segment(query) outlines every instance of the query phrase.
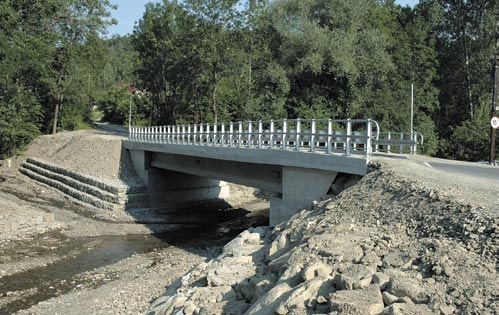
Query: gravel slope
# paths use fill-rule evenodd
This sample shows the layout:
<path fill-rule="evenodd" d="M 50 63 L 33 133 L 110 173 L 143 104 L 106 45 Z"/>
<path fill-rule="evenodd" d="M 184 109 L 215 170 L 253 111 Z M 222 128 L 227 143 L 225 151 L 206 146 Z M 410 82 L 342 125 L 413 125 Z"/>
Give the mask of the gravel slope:
<path fill-rule="evenodd" d="M 379 159 L 372 163 L 372 171 L 352 187 L 342 192 L 335 198 L 318 203 L 313 211 L 304 210 L 272 231 L 267 229 L 249 229 L 225 246 L 223 254 L 211 262 L 201 264 L 182 277 L 182 281 L 170 287 L 164 295 L 153 304 L 149 314 L 355 314 L 496 314 L 499 306 L 496 298 L 499 286 L 496 278 L 498 208 L 496 203 L 488 202 L 491 191 L 488 182 L 473 182 L 473 198 L 462 200 L 470 184 L 463 179 L 451 178 L 424 165 L 420 158 L 399 160 Z"/>

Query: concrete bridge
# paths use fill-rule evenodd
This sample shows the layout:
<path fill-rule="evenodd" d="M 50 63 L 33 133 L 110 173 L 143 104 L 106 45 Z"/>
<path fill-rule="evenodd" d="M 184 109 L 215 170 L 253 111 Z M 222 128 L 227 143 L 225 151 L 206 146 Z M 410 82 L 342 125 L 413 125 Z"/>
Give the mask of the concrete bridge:
<path fill-rule="evenodd" d="M 394 146 L 403 152 L 416 153 L 416 134 L 410 134 L 408 139 L 401 133 L 397 134 L 391 133 L 383 139 L 376 121 L 355 119 L 336 120 L 330 119 L 315 119 L 303 120 L 293 120 L 259 121 L 255 122 L 143 127 L 132 127 L 129 131 L 129 139 L 124 141 L 124 146 L 129 150 L 135 169 L 148 188 L 152 206 L 179 204 L 200 200 L 227 197 L 229 192 L 224 180 L 277 193 L 279 197 L 270 200 L 270 224 L 275 225 L 291 217 L 297 210 L 310 207 L 311 202 L 325 196 L 338 180 L 343 181 L 350 175 L 366 175 L 369 158 L 376 151 L 391 151 Z"/>

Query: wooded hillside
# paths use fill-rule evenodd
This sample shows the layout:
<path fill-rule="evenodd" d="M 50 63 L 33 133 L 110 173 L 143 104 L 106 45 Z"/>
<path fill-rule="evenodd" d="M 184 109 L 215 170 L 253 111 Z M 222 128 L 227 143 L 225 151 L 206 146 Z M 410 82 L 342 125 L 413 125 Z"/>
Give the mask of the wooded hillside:
<path fill-rule="evenodd" d="M 425 136 L 424 154 L 475 161 L 488 157 L 489 124 L 493 82 L 492 69 L 496 38 L 493 0 L 423 0 L 413 8 L 398 6 L 393 1 L 359 0 L 281 0 L 265 1 L 205 0 L 165 1 L 161 4 L 149 4 L 131 36 L 104 39 L 101 32 L 111 23 L 109 12 L 112 8 L 108 1 L 71 0 L 25 1 L 5 0 L 0 9 L 0 155 L 14 154 L 40 132 L 46 133 L 81 128 L 90 121 L 92 107 L 98 106 L 108 121 L 126 124 L 130 97 L 125 84 L 135 83 L 139 93 L 132 96 L 134 124 L 162 124 L 290 118 L 372 118 L 379 122 L 383 130 L 409 131 L 410 85 L 415 85 L 415 129 Z"/>

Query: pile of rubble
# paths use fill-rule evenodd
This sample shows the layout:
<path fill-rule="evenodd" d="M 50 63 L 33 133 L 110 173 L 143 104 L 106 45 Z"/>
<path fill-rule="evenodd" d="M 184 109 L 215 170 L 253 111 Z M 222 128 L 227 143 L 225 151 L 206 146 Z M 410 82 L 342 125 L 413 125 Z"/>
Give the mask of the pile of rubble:
<path fill-rule="evenodd" d="M 225 246 L 222 255 L 211 261 L 202 263 L 171 285 L 165 294 L 154 302 L 148 314 L 341 314 L 495 314 L 499 307 L 495 297 L 498 291 L 496 272 L 496 248 L 497 212 L 458 202 L 443 189 L 429 188 L 422 182 L 398 176 L 397 170 L 384 163 L 374 165 L 373 170 L 356 185 L 344 191 L 334 198 L 317 203 L 312 210 L 303 210 L 288 221 L 272 229 L 261 227 L 246 230 Z"/>

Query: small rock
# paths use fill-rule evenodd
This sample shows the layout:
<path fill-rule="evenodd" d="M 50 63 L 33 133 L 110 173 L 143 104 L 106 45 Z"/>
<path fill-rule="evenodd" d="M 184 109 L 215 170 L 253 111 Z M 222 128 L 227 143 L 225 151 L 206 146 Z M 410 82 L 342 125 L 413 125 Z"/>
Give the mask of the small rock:
<path fill-rule="evenodd" d="M 433 313 L 426 305 L 420 304 L 411 304 L 399 303 L 395 303 L 385 308 L 380 314 L 381 315 L 405 315 L 409 314 L 414 315 L 432 315 Z"/>
<path fill-rule="evenodd" d="M 325 277 L 329 276 L 330 275 L 332 271 L 332 267 L 324 263 L 320 262 L 319 262 L 308 264 L 303 268 L 302 273 L 302 277 L 304 281 L 309 281 L 318 276 Z"/>
<path fill-rule="evenodd" d="M 359 314 L 357 315 L 366 314 L 364 315 L 378 314 L 383 310 L 384 306 L 381 292 L 378 286 L 373 285 L 366 289 L 346 291 L 338 291 L 330 295 L 330 306 L 332 311 L 336 311 L 345 314 Z"/>
<path fill-rule="evenodd" d="M 340 290 L 350 290 L 355 289 L 366 288 L 371 282 L 373 273 L 372 269 L 366 266 L 359 264 L 353 264 L 345 268 L 341 274 L 336 275 L 335 279 L 336 283 L 336 288 Z"/>
<path fill-rule="evenodd" d="M 387 291 L 392 294 L 398 297 L 402 297 L 409 296 L 412 300 L 417 301 L 419 296 L 423 291 L 418 281 L 414 279 L 410 278 L 400 279 L 395 278 L 390 281 Z"/>
<path fill-rule="evenodd" d="M 387 305 L 390 305 L 395 303 L 399 298 L 396 296 L 389 293 L 385 291 L 382 295 L 384 303 Z"/>
<path fill-rule="evenodd" d="M 384 273 L 378 272 L 373 275 L 372 280 L 373 283 L 378 285 L 379 286 L 381 290 L 385 290 L 390 280 L 390 278 L 386 275 Z"/>

